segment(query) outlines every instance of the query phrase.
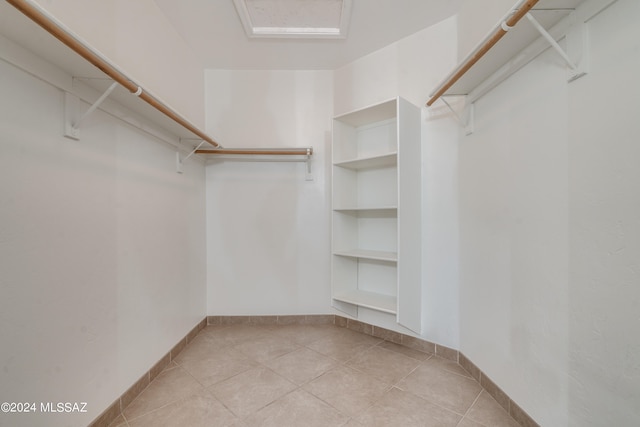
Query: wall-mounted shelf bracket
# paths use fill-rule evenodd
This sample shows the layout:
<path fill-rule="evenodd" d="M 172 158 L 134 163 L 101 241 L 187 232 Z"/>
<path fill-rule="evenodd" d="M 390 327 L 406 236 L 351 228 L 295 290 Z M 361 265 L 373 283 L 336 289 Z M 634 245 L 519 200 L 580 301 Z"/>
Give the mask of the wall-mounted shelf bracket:
<path fill-rule="evenodd" d="M 313 181 L 313 176 L 311 172 L 311 166 L 312 150 L 311 148 L 307 148 L 306 161 L 306 171 L 305 180 L 308 181 Z"/>
<path fill-rule="evenodd" d="M 475 126 L 475 103 L 469 103 L 465 108 L 465 121 L 463 126 L 465 131 L 465 135 L 470 135 L 474 132 Z"/>
<path fill-rule="evenodd" d="M 540 34 L 542 35 L 566 63 L 569 68 L 568 82 L 573 81 L 587 74 L 587 62 L 586 53 L 589 49 L 586 49 L 587 37 L 587 26 L 583 23 L 577 23 L 571 27 L 570 31 L 566 34 L 567 50 L 566 52 L 553 37 L 535 18 L 531 13 L 527 13 L 526 17 Z M 572 59 L 568 52 L 571 52 L 576 60 Z"/>
<path fill-rule="evenodd" d="M 83 115 L 77 118 L 77 116 L 79 109 L 79 98 L 69 93 L 65 92 L 65 117 L 64 136 L 75 140 L 79 140 L 80 128 L 81 123 L 89 116 L 102 104 L 118 85 L 118 82 L 113 82 L 110 86 L 87 110 Z"/>
<path fill-rule="evenodd" d="M 474 130 L 474 115 L 475 103 L 465 103 L 461 113 L 456 110 L 447 99 L 450 96 L 461 98 L 461 96 L 457 95 L 443 95 L 439 98 L 451 112 L 461 128 L 465 129 L 465 134 L 468 135 L 472 134 Z"/>
<path fill-rule="evenodd" d="M 463 126 L 463 122 L 462 118 L 446 99 L 446 96 L 441 96 L 441 100 L 454 116 L 457 122 L 462 126 Z"/>
<path fill-rule="evenodd" d="M 192 150 L 183 160 L 181 157 L 180 152 L 176 152 L 176 172 L 180 174 L 184 173 L 183 172 L 183 163 L 193 155 L 194 155 L 199 148 L 205 143 L 208 141 L 202 140 L 199 145 Z"/>
<path fill-rule="evenodd" d="M 63 135 L 68 138 L 76 140 L 79 140 L 79 129 L 74 127 L 74 123 L 76 123 L 79 114 L 80 104 L 80 99 L 76 96 L 68 92 L 64 92 L 64 131 Z"/>

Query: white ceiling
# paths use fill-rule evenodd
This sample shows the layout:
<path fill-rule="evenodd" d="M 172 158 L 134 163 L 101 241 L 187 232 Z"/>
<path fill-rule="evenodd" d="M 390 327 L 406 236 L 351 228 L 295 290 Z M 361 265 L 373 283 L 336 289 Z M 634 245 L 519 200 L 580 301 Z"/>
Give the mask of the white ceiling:
<path fill-rule="evenodd" d="M 154 0 L 169 22 L 193 50 L 205 68 L 244 69 L 336 69 L 358 58 L 432 25 L 456 13 L 463 0 L 353 0 L 347 39 L 269 39 L 248 37 L 232 0 Z"/>

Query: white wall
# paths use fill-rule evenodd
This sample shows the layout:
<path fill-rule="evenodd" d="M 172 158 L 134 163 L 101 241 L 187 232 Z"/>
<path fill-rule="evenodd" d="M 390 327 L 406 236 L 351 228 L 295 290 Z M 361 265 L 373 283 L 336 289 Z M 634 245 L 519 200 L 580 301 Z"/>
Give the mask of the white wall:
<path fill-rule="evenodd" d="M 458 45 L 457 49 L 458 55 L 461 60 L 467 56 L 485 38 L 498 22 L 506 16 L 507 12 L 511 10 L 518 0 L 493 0 L 489 1 L 463 0 L 463 4 L 461 7 L 457 16 L 458 24 Z"/>
<path fill-rule="evenodd" d="M 199 127 L 204 127 L 204 89 L 203 66 L 189 47 L 171 25 L 154 0 L 96 0 L 74 1 L 34 0 L 44 9 L 91 46 L 105 56 L 135 82 L 140 84 L 149 92 Z"/>
<path fill-rule="evenodd" d="M 589 22 L 591 67 L 589 75 L 567 85 L 565 65 L 553 51 L 546 52 L 476 103 L 475 133 L 460 141 L 459 166 L 461 277 L 460 292 L 461 350 L 542 426 L 640 425 L 640 370 L 639 265 L 640 255 L 640 183 L 637 106 L 640 90 L 636 77 L 640 74 L 640 3 L 633 0 L 620 0 Z"/>
<path fill-rule="evenodd" d="M 152 366 L 205 316 L 205 172 L 203 163 L 186 162 L 184 175 L 175 174 L 175 149 L 98 110 L 83 123 L 80 142 L 63 138 L 63 91 L 0 59 L 0 244 L 0 402 L 87 402 L 88 414 L 0 414 L 0 425 L 23 426 L 45 425 L 50 426 L 87 425 Z M 38 64 L 29 53 L 1 38 L 0 58 L 18 57 L 26 64 Z M 60 81 L 65 74 L 51 66 L 28 71 Z"/>
<path fill-rule="evenodd" d="M 312 173 L 314 181 L 305 181 L 305 163 L 263 163 L 228 161 L 211 163 L 207 169 L 208 315 L 223 315 L 326 314 L 330 312 L 330 251 L 328 163 L 329 159 L 333 80 L 331 71 L 258 71 L 206 70 L 207 100 L 207 129 L 226 147 L 313 147 Z"/>
<path fill-rule="evenodd" d="M 458 126 L 448 111 L 437 108 L 429 112 L 423 107 L 422 136 L 423 179 L 422 185 L 423 215 L 423 338 L 458 349 L 458 242 L 456 169 Z M 334 115 L 362 108 L 400 95 L 418 106 L 424 106 L 431 90 L 456 63 L 457 25 L 455 16 L 426 29 L 349 64 L 335 71 L 334 102 Z M 392 316 L 359 308 L 359 316 L 361 320 L 408 334 L 412 332 L 397 325 Z"/>

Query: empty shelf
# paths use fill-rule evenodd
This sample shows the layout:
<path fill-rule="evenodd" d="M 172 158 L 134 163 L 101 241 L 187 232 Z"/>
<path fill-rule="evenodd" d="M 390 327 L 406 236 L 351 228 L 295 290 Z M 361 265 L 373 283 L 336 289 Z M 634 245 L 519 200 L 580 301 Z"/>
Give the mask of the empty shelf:
<path fill-rule="evenodd" d="M 374 168 L 385 167 L 392 167 L 397 165 L 397 153 L 393 152 L 388 154 L 357 159 L 342 161 L 334 163 L 335 166 L 343 167 L 348 169 L 357 170 Z"/>
<path fill-rule="evenodd" d="M 369 206 L 367 207 L 346 207 L 334 208 L 333 210 L 337 212 L 349 213 L 368 212 L 377 212 L 394 213 L 398 210 L 396 206 Z"/>
<path fill-rule="evenodd" d="M 334 295 L 333 299 L 363 307 L 372 309 L 392 314 L 396 314 L 397 310 L 397 301 L 396 297 L 362 290 L 349 290 Z"/>
<path fill-rule="evenodd" d="M 394 262 L 397 262 L 397 252 L 391 252 L 370 250 L 360 249 L 354 249 L 352 250 L 335 251 L 334 254 L 335 255 L 354 258 L 361 258 L 375 260 Z"/>

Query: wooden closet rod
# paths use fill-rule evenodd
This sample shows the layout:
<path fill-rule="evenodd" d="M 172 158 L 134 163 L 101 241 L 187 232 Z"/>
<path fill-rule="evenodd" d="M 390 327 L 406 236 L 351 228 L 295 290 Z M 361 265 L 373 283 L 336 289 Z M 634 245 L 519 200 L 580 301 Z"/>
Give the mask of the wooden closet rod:
<path fill-rule="evenodd" d="M 216 147 L 221 146 L 209 136 L 200 130 L 184 118 L 145 91 L 138 85 L 132 82 L 127 76 L 117 69 L 64 27 L 42 10 L 32 4 L 27 0 L 6 0 L 13 6 L 48 32 L 85 59 L 128 90 L 133 94 L 137 94 L 143 100 L 160 112 L 197 136 L 207 142 Z"/>
<path fill-rule="evenodd" d="M 253 149 L 202 149 L 194 151 L 197 154 L 209 154 L 232 155 L 313 155 L 313 147 L 308 148 L 295 148 L 279 149 L 277 148 Z"/>
<path fill-rule="evenodd" d="M 492 34 L 486 42 L 479 47 L 462 63 L 451 77 L 445 81 L 431 97 L 425 105 L 430 106 L 438 99 L 454 84 L 476 63 L 506 34 L 508 30 L 515 25 L 537 4 L 539 0 L 527 0 L 518 8 L 514 8 L 510 17 L 504 21 L 502 25 Z"/>

